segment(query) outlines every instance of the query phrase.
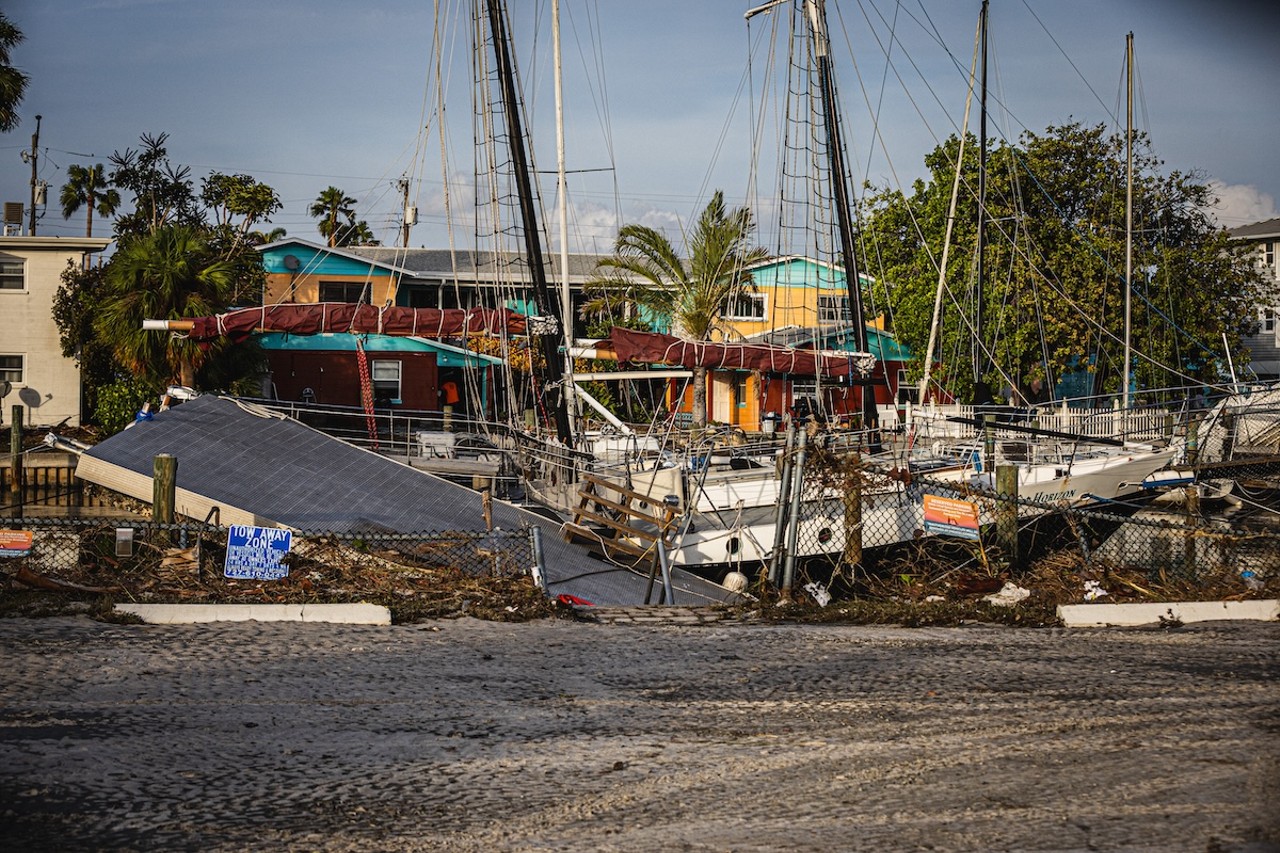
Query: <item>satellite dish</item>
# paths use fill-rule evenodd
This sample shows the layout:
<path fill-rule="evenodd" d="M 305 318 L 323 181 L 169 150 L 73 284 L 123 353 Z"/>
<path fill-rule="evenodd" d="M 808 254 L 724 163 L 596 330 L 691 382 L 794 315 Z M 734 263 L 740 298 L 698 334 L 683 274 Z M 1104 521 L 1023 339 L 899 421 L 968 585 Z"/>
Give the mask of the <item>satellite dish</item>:
<path fill-rule="evenodd" d="M 283 264 L 286 269 L 290 271 L 297 271 L 300 266 L 300 261 L 295 255 L 289 254 L 284 256 L 283 260 Z"/>
<path fill-rule="evenodd" d="M 0 381 L 0 399 L 2 399 L 8 395 L 12 389 L 12 383 L 8 380 Z"/>

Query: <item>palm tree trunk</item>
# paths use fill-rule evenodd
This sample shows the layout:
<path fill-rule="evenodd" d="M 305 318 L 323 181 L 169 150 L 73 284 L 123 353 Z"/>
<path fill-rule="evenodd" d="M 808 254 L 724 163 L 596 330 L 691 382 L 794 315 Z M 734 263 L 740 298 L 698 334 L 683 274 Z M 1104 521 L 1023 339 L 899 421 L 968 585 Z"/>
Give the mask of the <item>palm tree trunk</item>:
<path fill-rule="evenodd" d="M 707 400 L 707 367 L 697 366 L 693 368 L 693 386 L 692 419 L 693 427 L 701 428 L 706 426 L 708 421 Z"/>

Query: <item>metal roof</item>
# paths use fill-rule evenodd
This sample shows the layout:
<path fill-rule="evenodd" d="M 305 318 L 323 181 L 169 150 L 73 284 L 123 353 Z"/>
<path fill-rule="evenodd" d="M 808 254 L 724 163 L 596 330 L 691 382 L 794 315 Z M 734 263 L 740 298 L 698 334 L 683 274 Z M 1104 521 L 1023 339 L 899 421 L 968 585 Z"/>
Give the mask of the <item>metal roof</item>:
<path fill-rule="evenodd" d="M 81 455 L 76 476 L 145 501 L 152 500 L 154 457 L 165 453 L 177 457 L 177 513 L 202 519 L 217 505 L 221 522 L 286 527 L 301 531 L 419 533 L 485 530 L 481 496 L 474 491 L 333 438 L 292 419 L 232 398 L 207 395 L 180 404 L 105 440 Z M 495 499 L 492 512 L 494 526 L 510 531 L 536 526 L 542 528 L 548 594 L 568 593 L 597 604 L 622 605 L 643 604 L 648 577 L 597 559 L 585 548 L 562 541 L 559 522 Z M 673 576 L 676 605 L 707 604 L 734 599 L 726 589 L 679 570 Z"/>
<path fill-rule="evenodd" d="M 1280 218 L 1273 218 L 1232 229 L 1228 232 L 1231 237 L 1237 239 L 1253 239 L 1273 237 L 1280 237 Z"/>

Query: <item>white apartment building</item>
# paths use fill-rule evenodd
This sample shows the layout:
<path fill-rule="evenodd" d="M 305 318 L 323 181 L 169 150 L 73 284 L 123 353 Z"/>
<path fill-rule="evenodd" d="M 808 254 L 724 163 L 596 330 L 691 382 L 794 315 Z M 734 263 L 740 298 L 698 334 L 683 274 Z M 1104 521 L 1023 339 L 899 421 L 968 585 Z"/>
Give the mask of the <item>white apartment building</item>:
<path fill-rule="evenodd" d="M 79 425 L 81 414 L 81 381 L 77 362 L 62 355 L 58 330 L 52 315 L 54 299 L 61 282 L 61 274 L 68 264 L 80 266 L 88 254 L 103 251 L 112 241 L 107 238 L 0 236 L 0 392 L 7 391 L 0 401 L 0 422 L 9 425 L 14 405 L 24 406 L 24 421 L 28 426 L 49 427 L 65 421 L 70 425 Z"/>

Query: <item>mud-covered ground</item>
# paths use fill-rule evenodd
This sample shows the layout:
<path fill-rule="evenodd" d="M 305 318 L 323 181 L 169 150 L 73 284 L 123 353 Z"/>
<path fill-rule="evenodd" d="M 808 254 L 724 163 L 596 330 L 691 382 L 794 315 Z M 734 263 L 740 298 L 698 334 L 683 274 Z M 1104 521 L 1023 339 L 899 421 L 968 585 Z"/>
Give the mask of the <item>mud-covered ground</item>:
<path fill-rule="evenodd" d="M 548 619 L 518 624 L 461 619 L 381 628 L 294 623 L 157 626 L 106 624 L 81 617 L 0 620 L 0 817 L 4 849 L 23 850 L 1082 850 L 1280 851 L 1280 623 L 1208 623 L 1137 630 L 1018 629 L 992 626 L 917 629 L 804 624 L 600 624 Z"/>

